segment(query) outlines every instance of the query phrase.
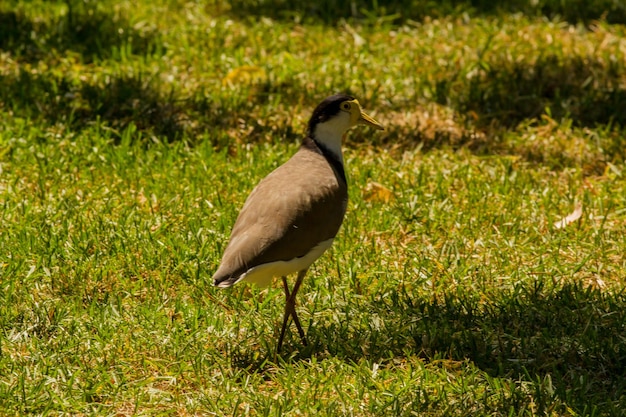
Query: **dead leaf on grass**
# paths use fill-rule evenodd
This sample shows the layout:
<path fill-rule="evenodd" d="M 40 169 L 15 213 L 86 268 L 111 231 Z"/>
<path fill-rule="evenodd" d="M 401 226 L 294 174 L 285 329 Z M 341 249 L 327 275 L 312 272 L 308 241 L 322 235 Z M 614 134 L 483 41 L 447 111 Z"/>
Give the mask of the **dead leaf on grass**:
<path fill-rule="evenodd" d="M 574 211 L 554 224 L 554 227 L 558 229 L 564 228 L 568 225 L 576 221 L 582 217 L 582 203 L 578 202 L 575 205 Z"/>
<path fill-rule="evenodd" d="M 261 68 L 256 66 L 246 65 L 241 66 L 232 70 L 226 75 L 222 81 L 223 85 L 232 87 L 237 85 L 246 84 L 253 84 L 261 81 L 265 79 L 266 75 L 265 71 Z"/>
<path fill-rule="evenodd" d="M 389 203 L 394 197 L 393 192 L 388 188 L 381 184 L 377 182 L 369 182 L 365 188 L 364 193 L 364 199 L 367 201 L 371 201 Z"/>

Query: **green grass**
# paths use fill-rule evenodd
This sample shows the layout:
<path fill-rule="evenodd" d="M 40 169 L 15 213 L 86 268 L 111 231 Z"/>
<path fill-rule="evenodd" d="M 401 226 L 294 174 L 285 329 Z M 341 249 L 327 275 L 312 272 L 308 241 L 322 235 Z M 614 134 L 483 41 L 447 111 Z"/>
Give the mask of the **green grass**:
<path fill-rule="evenodd" d="M 358 4 L 355 14 L 347 1 L 311 14 L 303 1 L 278 9 L 275 2 L 11 2 L 0 4 L 0 322 L 0 415 L 234 415 L 621 416 L 626 406 L 626 233 L 625 127 L 626 89 L 626 31 L 620 2 L 479 2 L 418 2 L 409 0 Z M 284 300 L 279 286 L 266 292 L 244 285 L 217 291 L 210 282 L 238 211 L 254 184 L 293 153 L 313 105 L 334 91 L 349 91 L 388 129 L 381 133 L 361 128 L 349 132 L 345 152 L 350 188 L 349 212 L 334 246 L 312 268 L 299 295 L 299 313 L 311 345 L 303 348 L 294 329 L 287 336 L 283 354 L 274 356 Z M 560 230 L 553 225 L 577 206 L 582 203 L 583 217 Z"/>

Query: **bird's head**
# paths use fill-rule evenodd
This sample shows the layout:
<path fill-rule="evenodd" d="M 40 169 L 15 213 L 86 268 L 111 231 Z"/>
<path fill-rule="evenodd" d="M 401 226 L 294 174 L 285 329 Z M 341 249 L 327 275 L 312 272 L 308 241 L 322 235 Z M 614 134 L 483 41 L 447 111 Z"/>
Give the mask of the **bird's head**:
<path fill-rule="evenodd" d="M 322 145 L 325 146 L 341 157 L 341 140 L 345 132 L 352 127 L 361 124 L 367 125 L 380 130 L 384 130 L 383 126 L 363 111 L 358 100 L 351 96 L 344 94 L 335 94 L 322 101 L 315 109 L 308 125 L 308 135 Z"/>

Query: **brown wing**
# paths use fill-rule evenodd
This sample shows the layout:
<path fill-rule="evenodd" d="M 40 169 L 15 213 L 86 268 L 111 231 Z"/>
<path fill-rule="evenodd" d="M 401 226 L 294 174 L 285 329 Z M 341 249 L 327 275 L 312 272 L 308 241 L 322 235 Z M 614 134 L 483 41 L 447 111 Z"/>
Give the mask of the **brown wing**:
<path fill-rule="evenodd" d="M 253 267 L 275 261 L 288 260 L 303 256 L 319 243 L 336 236 L 344 217 L 347 200 L 347 184 L 337 176 L 324 156 L 314 150 L 303 146 L 293 157 L 262 180 L 248 197 L 234 225 L 229 243 L 224 253 L 220 266 L 213 277 L 215 285 L 228 282 L 234 283 L 242 273 Z"/>

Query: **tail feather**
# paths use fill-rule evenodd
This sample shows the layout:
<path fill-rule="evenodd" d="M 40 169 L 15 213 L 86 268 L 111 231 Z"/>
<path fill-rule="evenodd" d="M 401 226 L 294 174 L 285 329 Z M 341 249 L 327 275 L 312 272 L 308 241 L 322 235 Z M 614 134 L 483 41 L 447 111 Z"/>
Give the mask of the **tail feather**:
<path fill-rule="evenodd" d="M 240 277 L 236 275 L 228 274 L 229 275 L 224 275 L 218 276 L 217 274 L 213 276 L 213 282 L 214 286 L 221 288 L 227 288 L 232 286 L 240 280 Z"/>

